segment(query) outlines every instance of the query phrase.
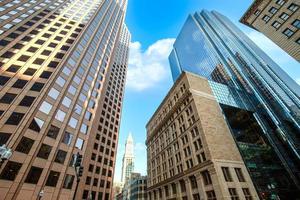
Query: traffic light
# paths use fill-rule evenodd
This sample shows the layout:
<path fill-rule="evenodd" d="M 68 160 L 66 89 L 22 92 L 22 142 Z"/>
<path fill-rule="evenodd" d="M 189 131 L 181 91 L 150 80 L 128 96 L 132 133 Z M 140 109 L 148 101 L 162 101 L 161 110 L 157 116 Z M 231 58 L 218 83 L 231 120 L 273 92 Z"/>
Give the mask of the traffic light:
<path fill-rule="evenodd" d="M 82 160 L 82 155 L 81 155 L 78 153 L 76 154 L 75 167 L 81 166 Z"/>
<path fill-rule="evenodd" d="M 78 177 L 81 177 L 83 174 L 83 166 L 80 166 L 78 170 Z"/>

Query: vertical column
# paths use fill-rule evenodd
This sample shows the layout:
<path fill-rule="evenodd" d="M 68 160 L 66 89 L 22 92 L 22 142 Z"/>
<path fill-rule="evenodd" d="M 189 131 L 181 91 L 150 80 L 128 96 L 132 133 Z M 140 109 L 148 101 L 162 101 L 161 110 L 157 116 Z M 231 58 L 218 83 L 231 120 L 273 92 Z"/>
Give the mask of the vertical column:
<path fill-rule="evenodd" d="M 189 178 L 187 177 L 185 177 L 184 180 L 186 188 L 187 199 L 192 200 L 193 199 L 192 196 L 192 190 Z"/>
<path fill-rule="evenodd" d="M 195 175 L 197 183 L 198 188 L 198 192 L 200 196 L 200 199 L 203 200 L 205 199 L 205 193 L 204 186 L 202 178 L 201 172 L 197 172 Z"/>

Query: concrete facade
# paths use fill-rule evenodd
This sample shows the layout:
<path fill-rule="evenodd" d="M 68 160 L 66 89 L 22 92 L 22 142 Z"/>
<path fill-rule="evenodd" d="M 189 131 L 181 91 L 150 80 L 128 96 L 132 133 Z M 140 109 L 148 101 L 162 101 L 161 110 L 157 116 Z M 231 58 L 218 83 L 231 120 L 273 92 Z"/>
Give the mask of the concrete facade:
<path fill-rule="evenodd" d="M 211 199 L 258 199 L 258 197 L 246 168 L 241 157 L 238 149 L 223 117 L 218 103 L 212 93 L 211 89 L 207 80 L 199 76 L 184 72 L 177 80 L 150 120 L 147 125 L 147 139 L 146 143 L 147 147 L 148 199 L 185 199 L 190 200 Z"/>
<path fill-rule="evenodd" d="M 300 62 L 300 2 L 297 0 L 255 0 L 253 3 L 245 13 L 240 20 L 240 22 L 262 33 L 284 50 L 291 56 Z"/>

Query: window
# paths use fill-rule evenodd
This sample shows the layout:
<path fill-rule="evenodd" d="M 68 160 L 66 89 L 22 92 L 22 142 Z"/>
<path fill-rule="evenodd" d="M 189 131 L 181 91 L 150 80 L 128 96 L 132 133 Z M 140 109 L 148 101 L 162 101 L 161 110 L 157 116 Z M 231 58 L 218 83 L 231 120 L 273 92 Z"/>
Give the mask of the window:
<path fill-rule="evenodd" d="M 54 88 L 51 88 L 51 89 L 48 94 L 48 96 L 49 96 L 55 100 L 56 100 L 59 95 L 59 91 Z"/>
<path fill-rule="evenodd" d="M 31 57 L 26 55 L 22 55 L 17 59 L 20 61 L 26 62 L 26 61 Z"/>
<path fill-rule="evenodd" d="M 84 141 L 80 138 L 77 138 L 76 142 L 75 147 L 81 150 L 83 146 Z"/>
<path fill-rule="evenodd" d="M 28 52 L 32 52 L 33 53 L 37 51 L 39 49 L 35 47 L 29 47 L 31 48 L 27 49 Z"/>
<path fill-rule="evenodd" d="M 42 168 L 32 166 L 25 180 L 26 183 L 37 184 L 43 170 Z"/>
<path fill-rule="evenodd" d="M 41 92 L 42 87 L 43 89 L 44 84 L 45 83 L 35 82 L 31 88 L 30 90 L 39 92 L 40 90 Z"/>
<path fill-rule="evenodd" d="M 29 68 L 23 73 L 26 75 L 32 76 L 36 71 L 36 69 L 30 68 Z"/>
<path fill-rule="evenodd" d="M 252 200 L 252 197 L 248 188 L 242 188 L 244 195 L 246 200 Z"/>
<path fill-rule="evenodd" d="M 293 3 L 287 8 L 290 10 L 294 12 L 299 9 L 299 5 Z"/>
<path fill-rule="evenodd" d="M 75 129 L 77 125 L 78 121 L 78 120 L 72 117 L 71 117 L 68 124 L 69 126 Z"/>
<path fill-rule="evenodd" d="M 44 123 L 44 121 L 36 117 L 34 117 L 30 125 L 29 124 L 29 129 L 33 130 L 37 132 L 40 132 L 42 127 Z"/>
<path fill-rule="evenodd" d="M 5 85 L 6 83 L 10 78 L 11 77 L 1 76 L 0 74 L 0 85 Z"/>
<path fill-rule="evenodd" d="M 211 178 L 209 173 L 206 169 L 205 171 L 201 172 L 202 177 L 205 185 L 209 185 L 212 184 Z"/>
<path fill-rule="evenodd" d="M 12 87 L 16 88 L 20 88 L 21 89 L 26 85 L 28 81 L 26 80 L 18 79 L 13 85 Z"/>
<path fill-rule="evenodd" d="M 72 102 L 70 98 L 66 97 L 65 96 L 62 102 L 62 104 L 68 108 L 69 108 Z"/>
<path fill-rule="evenodd" d="M 282 13 L 279 17 L 283 20 L 286 21 L 289 17 L 290 16 L 286 13 Z"/>
<path fill-rule="evenodd" d="M 294 33 L 294 31 L 290 30 L 292 29 L 286 28 L 283 32 L 283 34 L 287 36 L 288 38 L 292 36 Z"/>
<path fill-rule="evenodd" d="M 65 78 L 64 80 L 61 76 L 59 76 L 56 81 L 56 82 L 59 86 L 63 87 L 66 81 L 65 82 Z"/>
<path fill-rule="evenodd" d="M 270 19 L 271 18 L 267 15 L 266 15 L 262 18 L 263 20 L 264 21 L 267 23 Z"/>
<path fill-rule="evenodd" d="M 81 126 L 80 131 L 85 134 L 87 134 L 88 128 L 88 126 L 87 125 L 83 123 Z"/>
<path fill-rule="evenodd" d="M 58 66 L 59 62 L 53 61 L 51 61 L 48 66 L 48 67 L 55 68 Z M 50 55 L 50 51 L 48 51 L 49 53 Z M 46 50 L 45 49 L 45 51 L 46 51 Z"/>
<path fill-rule="evenodd" d="M 189 177 L 191 186 L 192 189 L 196 189 L 197 188 L 197 184 L 196 177 L 195 176 L 191 176 Z"/>
<path fill-rule="evenodd" d="M 297 42 L 300 46 L 300 39 L 299 37 L 296 41 L 296 44 Z"/>
<path fill-rule="evenodd" d="M 40 78 L 44 78 L 47 79 L 51 76 L 52 72 L 48 71 L 43 71 L 41 75 L 40 74 Z"/>
<path fill-rule="evenodd" d="M 65 160 L 67 154 L 68 153 L 62 150 L 59 150 L 56 156 L 55 161 L 56 162 L 63 164 Z"/>
<path fill-rule="evenodd" d="M 47 136 L 52 138 L 55 139 L 56 139 L 56 138 L 58 134 L 60 129 L 58 127 L 51 125 L 47 133 Z"/>
<path fill-rule="evenodd" d="M 207 198 L 207 200 L 217 200 L 214 190 L 210 190 L 212 191 L 208 191 L 206 192 Z"/>
<path fill-rule="evenodd" d="M 33 102 L 35 99 L 35 97 L 27 96 L 25 96 L 22 100 L 19 105 L 22 106 L 26 106 L 27 107 L 31 106 Z"/>
<path fill-rule="evenodd" d="M 56 185 L 58 181 L 60 174 L 61 173 L 51 170 L 47 180 L 46 182 L 46 186 L 49 186 L 56 187 Z"/>
<path fill-rule="evenodd" d="M 39 112 L 40 111 L 46 114 L 49 114 L 52 108 L 52 105 L 46 101 L 44 101 L 39 108 Z"/>
<path fill-rule="evenodd" d="M 7 144 L 6 143 L 10 137 L 11 134 L 2 132 L 0 132 L 0 145 L 2 146 L 3 144 Z"/>
<path fill-rule="evenodd" d="M 0 175 L 0 179 L 8 180 L 13 181 L 14 181 L 22 165 L 23 164 L 11 161 L 8 161 L 4 169 L 3 169 L 1 174 Z"/>
<path fill-rule="evenodd" d="M 277 29 L 281 26 L 281 23 L 277 22 L 279 21 L 274 21 L 272 24 L 273 27 Z"/>
<path fill-rule="evenodd" d="M 239 197 L 235 188 L 230 188 L 228 189 L 231 197 L 231 200 L 239 200 Z"/>
<path fill-rule="evenodd" d="M 4 93 L 4 97 L 3 95 L 1 99 L 0 98 L 0 103 L 10 104 L 14 99 L 17 95 L 15 94 L 10 93 L 6 93 L 5 95 Z"/>
<path fill-rule="evenodd" d="M 65 132 L 62 142 L 68 145 L 69 146 L 71 144 L 73 136 L 71 133 L 67 132 Z"/>
<path fill-rule="evenodd" d="M 33 63 L 33 64 L 42 65 L 45 60 L 40 58 L 37 58 Z"/>
<path fill-rule="evenodd" d="M 270 7 L 272 8 L 269 10 L 270 13 L 275 14 L 278 10 L 278 9 L 274 7 Z"/>
<path fill-rule="evenodd" d="M 46 56 L 50 55 L 51 51 L 47 50 L 44 50 L 41 54 Z M 50 61 L 50 63 L 51 63 L 51 62 Z"/>
<path fill-rule="evenodd" d="M 245 182 L 245 180 L 244 176 L 242 172 L 242 169 L 240 168 L 234 168 L 239 181 L 241 182 Z"/>
<path fill-rule="evenodd" d="M 18 125 L 24 116 L 24 115 L 23 113 L 13 112 L 6 122 L 6 124 L 13 125 Z"/>
<path fill-rule="evenodd" d="M 62 122 L 64 120 L 66 113 L 61 110 L 58 110 L 55 116 L 56 119 Z"/>
<path fill-rule="evenodd" d="M 10 66 L 7 70 L 9 72 L 17 72 L 20 68 L 22 66 L 14 65 L 14 64 Z"/>
<path fill-rule="evenodd" d="M 292 23 L 293 26 L 299 29 L 300 29 L 300 20 L 297 19 L 293 21 L 295 22 Z"/>
<path fill-rule="evenodd" d="M 225 181 L 230 182 L 232 182 L 233 181 L 228 167 L 222 167 L 222 171 L 225 179 Z"/>
<path fill-rule="evenodd" d="M 42 144 L 42 145 L 37 155 L 37 157 L 43 158 L 44 159 L 48 159 L 49 156 L 51 151 L 52 147 L 46 144 Z"/>
<path fill-rule="evenodd" d="M 65 180 L 64 181 L 63 188 L 68 189 L 72 189 L 72 187 L 74 180 L 74 176 L 72 175 L 67 174 Z"/>
<path fill-rule="evenodd" d="M 277 4 L 281 6 L 285 3 L 285 0 L 277 0 L 276 3 Z"/>
<path fill-rule="evenodd" d="M 26 137 L 23 137 L 16 148 L 16 151 L 21 152 L 27 154 L 30 152 L 31 148 L 34 143 L 34 140 L 31 139 Z"/>

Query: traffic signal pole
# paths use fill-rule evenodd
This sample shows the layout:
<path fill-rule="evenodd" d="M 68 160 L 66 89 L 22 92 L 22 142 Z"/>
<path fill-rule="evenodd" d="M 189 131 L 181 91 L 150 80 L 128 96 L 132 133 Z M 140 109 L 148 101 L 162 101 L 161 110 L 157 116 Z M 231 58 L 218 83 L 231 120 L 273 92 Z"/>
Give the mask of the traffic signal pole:
<path fill-rule="evenodd" d="M 78 190 L 78 186 L 80 181 L 80 177 L 81 177 L 83 172 L 82 159 L 82 154 L 81 156 L 78 152 L 75 156 L 74 154 L 75 158 L 75 163 L 74 165 L 76 177 L 76 186 L 73 197 L 73 200 L 75 200 L 77 191 Z"/>

